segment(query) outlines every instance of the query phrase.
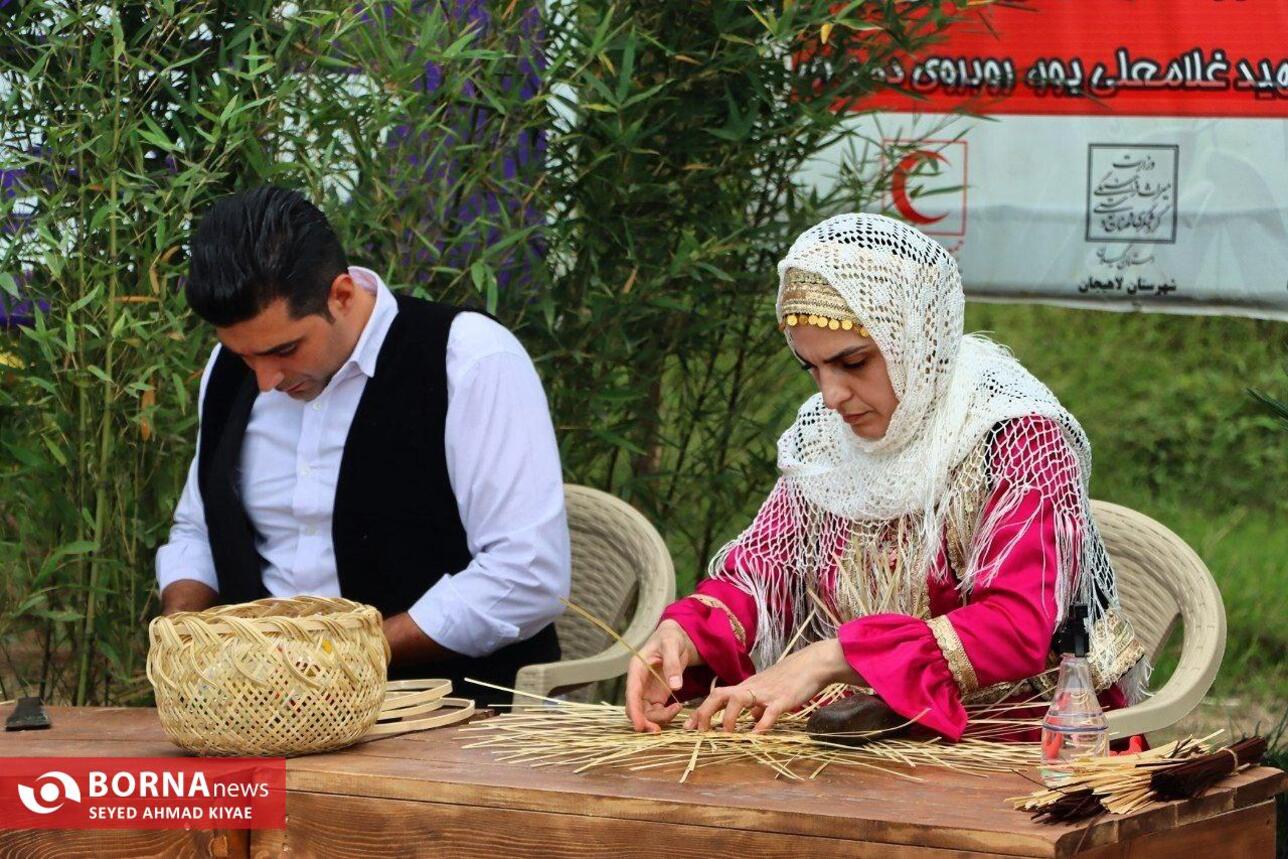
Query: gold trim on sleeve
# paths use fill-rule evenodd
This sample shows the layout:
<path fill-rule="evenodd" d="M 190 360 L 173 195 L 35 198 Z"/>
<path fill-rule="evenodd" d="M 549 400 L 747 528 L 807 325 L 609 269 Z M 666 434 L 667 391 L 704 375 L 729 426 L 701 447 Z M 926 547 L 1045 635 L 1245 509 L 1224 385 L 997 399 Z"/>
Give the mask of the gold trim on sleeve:
<path fill-rule="evenodd" d="M 720 611 L 726 615 L 737 642 L 744 650 L 747 646 L 745 629 L 743 625 L 729 607 L 718 599 L 705 594 L 692 594 L 691 598 L 703 604 Z"/>
<path fill-rule="evenodd" d="M 941 615 L 926 621 L 948 665 L 950 671 L 963 697 L 969 695 L 978 689 L 978 679 L 971 663 L 949 618 Z"/>
<path fill-rule="evenodd" d="M 1111 608 L 1105 611 L 1103 615 L 1090 629 L 1089 661 L 1094 688 L 1102 690 L 1114 684 L 1145 655 L 1144 647 L 1136 637 L 1132 627 L 1118 610 Z"/>

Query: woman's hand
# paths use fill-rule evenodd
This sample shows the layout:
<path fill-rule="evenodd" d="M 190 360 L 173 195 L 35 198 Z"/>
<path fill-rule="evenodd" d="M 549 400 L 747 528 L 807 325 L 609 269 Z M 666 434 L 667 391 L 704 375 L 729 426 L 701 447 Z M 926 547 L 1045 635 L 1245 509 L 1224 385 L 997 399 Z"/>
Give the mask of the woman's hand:
<path fill-rule="evenodd" d="M 680 625 L 675 620 L 667 619 L 662 621 L 640 650 L 643 660 L 634 657 L 628 665 L 626 691 L 626 709 L 627 715 L 636 731 L 656 733 L 678 713 L 682 706 L 679 702 L 668 703 L 674 691 L 681 687 L 686 667 L 701 665 L 702 661 L 692 641 Z"/>
<path fill-rule="evenodd" d="M 776 664 L 735 686 L 715 688 L 684 726 L 708 731 L 713 715 L 724 708 L 723 727 L 725 731 L 733 731 L 740 713 L 747 709 L 756 720 L 755 732 L 766 732 L 781 715 L 807 702 L 826 686 L 838 682 L 859 685 L 863 681 L 847 662 L 838 639 L 829 639 L 811 645 L 781 660 Z"/>

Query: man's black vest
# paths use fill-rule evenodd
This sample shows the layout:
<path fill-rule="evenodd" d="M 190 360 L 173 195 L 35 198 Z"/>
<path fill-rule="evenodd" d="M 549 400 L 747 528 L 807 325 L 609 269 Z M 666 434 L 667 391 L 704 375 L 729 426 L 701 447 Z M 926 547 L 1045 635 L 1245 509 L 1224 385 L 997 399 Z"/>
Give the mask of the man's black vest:
<path fill-rule="evenodd" d="M 376 606 L 386 618 L 407 610 L 444 574 L 463 570 L 472 560 L 448 474 L 444 443 L 447 403 L 446 350 L 452 320 L 464 310 L 398 295 L 398 310 L 379 352 L 374 376 L 367 381 L 346 439 L 336 487 L 332 532 L 340 589 L 343 597 Z M 256 549 L 256 533 L 240 497 L 238 474 L 242 441 L 258 391 L 254 375 L 240 357 L 221 349 L 208 381 L 203 404 L 197 474 L 222 603 L 243 602 L 267 596 L 261 575 L 265 562 Z M 391 676 L 450 676 L 460 688 L 460 673 L 508 686 L 522 664 L 559 660 L 559 649 L 552 624 L 529 640 L 509 646 L 488 657 L 391 670 Z M 487 701 L 499 700 L 477 687 L 459 689 L 461 694 Z"/>

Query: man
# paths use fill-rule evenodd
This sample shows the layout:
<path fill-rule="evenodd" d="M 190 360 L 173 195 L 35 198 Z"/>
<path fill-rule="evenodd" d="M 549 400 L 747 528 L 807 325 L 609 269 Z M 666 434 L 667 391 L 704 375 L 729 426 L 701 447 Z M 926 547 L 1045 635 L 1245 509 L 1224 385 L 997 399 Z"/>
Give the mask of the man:
<path fill-rule="evenodd" d="M 569 589 L 570 553 L 557 448 L 547 405 L 535 368 L 516 338 L 487 315 L 392 294 L 373 271 L 351 266 L 326 217 L 297 192 L 264 186 L 216 201 L 193 235 L 187 296 L 191 309 L 214 326 L 218 341 L 201 379 L 198 445 L 167 544 L 159 549 L 155 566 L 165 614 L 271 596 L 338 595 L 379 607 L 392 654 L 391 676 L 449 677 L 459 690 L 467 676 L 510 687 L 519 666 L 559 659 L 554 620 Z M 507 701 L 508 695 L 474 686 L 461 691 L 484 702 Z"/>

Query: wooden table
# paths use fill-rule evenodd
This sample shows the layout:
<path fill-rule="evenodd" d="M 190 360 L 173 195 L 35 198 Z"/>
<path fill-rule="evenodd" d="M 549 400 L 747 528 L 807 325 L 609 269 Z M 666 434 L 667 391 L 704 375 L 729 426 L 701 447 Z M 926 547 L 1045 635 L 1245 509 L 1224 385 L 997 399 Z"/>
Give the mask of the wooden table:
<path fill-rule="evenodd" d="M 1284 772 L 1268 768 L 1251 769 L 1227 780 L 1198 800 L 1170 803 L 1126 816 L 1075 825 L 1037 825 L 1003 801 L 1034 787 L 1018 775 L 973 777 L 947 771 L 920 769 L 921 783 L 881 773 L 832 768 L 812 781 L 789 783 L 752 766 L 695 772 L 686 785 L 676 783 L 677 774 L 602 772 L 577 775 L 563 769 L 538 769 L 495 762 L 485 749 L 464 749 L 458 729 L 442 729 L 288 761 L 288 828 L 283 831 L 150 831 L 0 832 L 1 856 L 370 856 L 509 856 L 698 857 L 751 856 L 975 859 L 1009 857 L 1231 857 L 1273 857 L 1275 833 L 1274 796 L 1287 787 Z M 47 731 L 0 734 L 0 756 L 175 756 L 152 709 L 50 708 L 53 727 Z"/>

